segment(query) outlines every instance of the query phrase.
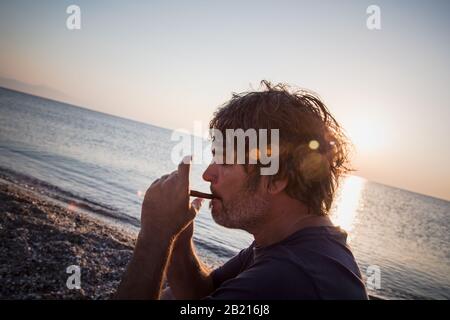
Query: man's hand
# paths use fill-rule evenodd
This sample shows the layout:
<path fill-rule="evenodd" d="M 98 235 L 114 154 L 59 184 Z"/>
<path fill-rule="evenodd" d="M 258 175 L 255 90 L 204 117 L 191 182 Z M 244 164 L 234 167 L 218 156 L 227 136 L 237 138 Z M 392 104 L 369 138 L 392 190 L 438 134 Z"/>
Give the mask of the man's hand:
<path fill-rule="evenodd" d="M 179 247 L 184 247 L 189 246 L 192 240 L 193 236 L 194 226 L 194 222 L 192 221 L 177 235 L 174 250 L 178 248 Z M 204 200 L 205 199 L 197 198 L 192 201 L 190 210 L 194 210 L 195 213 L 198 213 Z"/>
<path fill-rule="evenodd" d="M 152 184 L 147 191 L 143 202 L 141 216 L 141 229 L 132 258 L 116 294 L 115 299 L 158 299 L 160 295 L 163 276 L 170 256 L 171 248 L 177 235 L 180 234 L 180 243 L 189 243 L 192 236 L 192 222 L 199 208 L 197 199 L 193 201 L 192 205 L 189 204 L 189 181 L 190 157 L 183 159 L 177 170 L 168 175 L 163 176 Z M 186 233 L 180 233 L 185 229 Z"/>
<path fill-rule="evenodd" d="M 141 217 L 141 228 L 140 237 L 150 241 L 156 235 L 164 239 L 169 239 L 173 240 L 185 227 L 189 225 L 194 218 L 197 212 L 196 207 L 189 204 L 189 182 L 190 164 L 191 158 L 184 158 L 179 165 L 177 170 L 154 181 L 146 192 L 142 206 Z"/>

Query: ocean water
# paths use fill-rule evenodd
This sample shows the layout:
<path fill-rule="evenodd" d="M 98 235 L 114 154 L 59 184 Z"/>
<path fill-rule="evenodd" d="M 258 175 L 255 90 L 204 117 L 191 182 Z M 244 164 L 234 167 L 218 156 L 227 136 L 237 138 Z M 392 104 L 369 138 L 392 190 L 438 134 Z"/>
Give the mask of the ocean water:
<path fill-rule="evenodd" d="M 171 141 L 171 130 L 112 116 L 18 92 L 0 88 L 0 170 L 3 176 L 20 181 L 72 206 L 76 206 L 109 217 L 122 224 L 138 226 L 143 194 L 153 180 L 176 169 L 176 165 L 172 163 L 170 152 L 177 141 Z M 450 202 L 368 181 L 362 178 L 351 176 L 344 180 L 335 200 L 331 214 L 334 222 L 349 232 L 349 243 L 366 280 L 375 286 L 368 293 L 384 298 L 411 299 L 450 299 Z M 252 237 L 244 231 L 226 229 L 214 223 L 209 213 L 208 206 L 204 205 L 196 221 L 195 239 L 200 255 L 218 266 L 252 242 Z M 191 174 L 192 188 L 208 192 L 210 186 L 200 178 L 207 165 L 194 165 Z M 374 274 L 378 275 L 379 282 L 374 281 Z"/>

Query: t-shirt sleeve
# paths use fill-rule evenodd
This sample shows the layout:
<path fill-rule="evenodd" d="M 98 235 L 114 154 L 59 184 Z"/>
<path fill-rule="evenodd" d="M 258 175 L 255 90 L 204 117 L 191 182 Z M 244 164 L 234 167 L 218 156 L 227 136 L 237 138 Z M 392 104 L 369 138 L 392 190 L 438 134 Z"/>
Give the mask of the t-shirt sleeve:
<path fill-rule="evenodd" d="M 266 259 L 255 264 L 238 275 L 223 282 L 215 291 L 205 298 L 205 300 L 267 300 L 280 299 L 284 300 L 297 299 L 318 299 L 318 294 L 313 282 L 301 268 L 287 261 L 282 261 L 275 259 Z"/>
<path fill-rule="evenodd" d="M 228 261 L 223 265 L 213 271 L 211 275 L 213 281 L 214 289 L 217 289 L 224 282 L 237 276 L 246 266 L 252 258 L 253 243 L 251 246 L 247 248 L 242 250 L 235 256 Z"/>

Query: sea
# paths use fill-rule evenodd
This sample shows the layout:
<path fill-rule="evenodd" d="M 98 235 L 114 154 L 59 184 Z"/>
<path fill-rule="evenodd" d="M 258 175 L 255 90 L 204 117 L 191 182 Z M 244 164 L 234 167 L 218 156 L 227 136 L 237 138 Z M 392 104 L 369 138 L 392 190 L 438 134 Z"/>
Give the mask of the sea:
<path fill-rule="evenodd" d="M 173 159 L 173 150 L 180 141 L 174 140 L 172 130 L 107 114 L 68 104 L 7 89 L 0 87 L 0 171 L 4 179 L 17 182 L 71 208 L 76 208 L 107 219 L 125 227 L 139 228 L 140 209 L 145 191 L 155 179 L 176 169 Z M 335 199 L 330 214 L 334 222 L 348 232 L 348 240 L 359 266 L 370 295 L 384 299 L 450 299 L 450 202 L 445 200 L 373 182 L 357 176 L 347 176 L 342 182 Z M 208 205 L 204 205 L 196 219 L 194 238 L 199 255 L 213 266 L 220 266 L 253 241 L 252 236 L 245 231 L 224 228 L 213 222 Z M 209 193 L 209 185 L 201 176 L 208 163 L 201 163 L 192 165 L 190 181 L 192 188 Z M 192 141 L 203 138 L 192 135 Z"/>

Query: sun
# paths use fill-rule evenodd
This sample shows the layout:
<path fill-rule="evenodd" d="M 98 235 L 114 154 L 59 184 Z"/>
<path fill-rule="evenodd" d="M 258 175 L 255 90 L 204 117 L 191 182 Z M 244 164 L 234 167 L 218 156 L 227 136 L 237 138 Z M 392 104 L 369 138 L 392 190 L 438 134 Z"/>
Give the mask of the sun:
<path fill-rule="evenodd" d="M 372 122 L 368 119 L 354 119 L 344 128 L 347 134 L 352 143 L 355 147 L 357 151 L 362 152 L 368 152 L 373 153 L 381 150 L 384 145 L 386 140 L 385 133 L 382 126 L 378 125 L 375 121 Z"/>

